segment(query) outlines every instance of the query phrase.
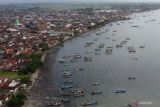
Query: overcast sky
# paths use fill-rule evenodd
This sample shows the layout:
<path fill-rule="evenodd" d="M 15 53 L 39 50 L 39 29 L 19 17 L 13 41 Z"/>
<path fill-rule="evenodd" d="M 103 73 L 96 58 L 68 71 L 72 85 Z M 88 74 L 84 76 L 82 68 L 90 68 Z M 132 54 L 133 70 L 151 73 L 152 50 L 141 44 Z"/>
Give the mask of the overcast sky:
<path fill-rule="evenodd" d="M 22 2 L 72 2 L 70 1 L 79 2 L 87 2 L 85 1 L 89 2 L 87 1 L 94 2 L 160 2 L 160 0 L 0 0 L 0 3 L 7 3 Z"/>

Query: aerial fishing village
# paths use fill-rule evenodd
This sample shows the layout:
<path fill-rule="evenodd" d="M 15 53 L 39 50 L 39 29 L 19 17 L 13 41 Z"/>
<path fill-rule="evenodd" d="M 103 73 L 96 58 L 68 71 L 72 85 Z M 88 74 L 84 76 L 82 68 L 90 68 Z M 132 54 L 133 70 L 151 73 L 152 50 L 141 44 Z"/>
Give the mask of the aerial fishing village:
<path fill-rule="evenodd" d="M 80 35 L 87 32 L 91 30 L 97 29 L 102 26 L 109 23 L 111 27 L 112 26 L 111 22 L 115 22 L 121 20 L 129 20 L 128 15 L 134 12 L 140 12 L 144 10 L 109 10 L 105 10 L 89 8 L 84 9 L 68 10 L 62 10 L 42 9 L 38 7 L 30 7 L 32 8 L 21 9 L 17 8 L 13 9 L 1 9 L 0 12 L 0 75 L 0 107 L 20 107 L 24 104 L 27 99 L 28 90 L 31 89 L 34 84 L 34 82 L 38 80 L 38 76 L 39 68 L 43 67 L 43 60 L 45 60 L 45 53 L 49 51 L 49 49 L 60 44 L 63 44 L 67 40 Z M 73 69 L 72 72 L 66 70 L 62 70 L 63 84 L 59 87 L 62 98 L 57 98 L 53 100 L 55 101 L 50 101 L 50 96 L 45 98 L 48 106 L 59 106 L 65 103 L 70 103 L 70 100 L 66 97 L 70 96 L 77 97 L 84 97 L 85 95 L 83 88 L 74 89 L 73 84 L 72 75 L 78 71 L 86 70 L 82 67 Z M 73 55 L 69 56 L 64 56 L 63 58 L 59 58 L 59 63 L 67 67 L 69 64 L 82 59 L 86 62 L 92 61 L 92 58 L 88 57 L 84 57 L 77 53 Z M 99 104 L 94 99 L 93 101 L 83 102 L 82 101 L 81 106 L 85 106 Z M 125 38 L 121 43 L 117 44 L 115 48 L 120 48 L 128 42 L 131 38 Z M 99 55 L 100 50 L 105 47 L 103 43 L 98 45 L 98 48 L 95 49 L 95 54 Z M 95 90 L 91 92 L 91 95 L 98 95 L 103 94 L 103 90 Z M 106 53 L 108 55 L 112 54 L 113 48 L 112 46 L 107 46 Z M 112 93 L 124 93 L 128 91 L 124 89 L 115 89 Z M 135 53 L 136 49 L 132 46 L 127 48 L 128 52 Z M 83 47 L 90 47 L 95 42 L 87 42 Z M 97 88 L 100 84 L 97 80 L 91 84 Z M 107 31 L 100 31 L 96 35 L 98 36 L 106 32 Z M 128 80 L 135 80 L 137 77 L 128 77 Z M 135 107 L 134 103 L 133 105 L 127 105 L 130 107 Z M 145 46 L 141 46 L 138 48 L 145 48 Z M 136 57 L 132 60 L 138 60 Z M 97 37 L 94 41 L 98 41 Z M 137 25 L 132 27 L 138 27 Z M 85 52 L 88 54 L 91 52 Z M 90 36 L 86 34 L 85 36 Z"/>

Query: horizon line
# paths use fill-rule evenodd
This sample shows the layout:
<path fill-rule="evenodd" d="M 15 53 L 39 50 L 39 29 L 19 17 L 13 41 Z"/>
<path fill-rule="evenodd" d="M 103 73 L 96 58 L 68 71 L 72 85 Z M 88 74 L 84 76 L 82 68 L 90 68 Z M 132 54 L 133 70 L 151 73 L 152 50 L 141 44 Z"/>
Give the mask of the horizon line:
<path fill-rule="evenodd" d="M 2 1 L 4 2 L 0 2 L 0 4 L 19 4 L 26 3 L 31 4 L 35 3 L 33 4 L 40 3 L 60 3 L 58 4 L 65 3 L 73 3 L 71 4 L 78 3 L 160 3 L 160 1 L 146 1 L 148 2 L 142 1 L 138 1 L 140 2 L 134 1 L 113 1 L 115 2 L 109 1 L 98 1 L 100 2 L 94 1 L 75 1 L 77 2 L 73 1 L 61 1 L 63 2 L 57 1 L 47 1 L 49 2 L 43 1 L 37 1 L 39 2 L 35 1 L 20 1 L 14 2 L 10 1 L 12 2 L 8 2 Z"/>

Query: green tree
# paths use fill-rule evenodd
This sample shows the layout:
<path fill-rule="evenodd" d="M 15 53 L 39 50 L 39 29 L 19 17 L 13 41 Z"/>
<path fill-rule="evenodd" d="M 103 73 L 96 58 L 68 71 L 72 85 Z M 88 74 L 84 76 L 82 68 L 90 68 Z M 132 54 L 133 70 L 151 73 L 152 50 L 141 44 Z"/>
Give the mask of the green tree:
<path fill-rule="evenodd" d="M 49 50 L 49 47 L 47 43 L 40 43 L 39 46 L 43 52 L 44 51 Z"/>
<path fill-rule="evenodd" d="M 21 75 L 25 75 L 29 73 L 33 73 L 36 69 L 43 65 L 43 63 L 41 61 L 42 54 L 33 54 L 28 57 L 32 60 L 26 64 L 25 67 L 24 67 L 20 70 L 19 70 L 18 74 Z"/>
<path fill-rule="evenodd" d="M 9 101 L 7 103 L 7 107 L 21 107 L 24 103 L 27 98 L 24 92 L 25 91 L 18 91 L 15 95 L 13 94 Z"/>
<path fill-rule="evenodd" d="M 21 76 L 20 83 L 23 84 L 29 84 L 30 82 L 30 77 L 28 76 L 23 76 L 22 78 Z"/>
<path fill-rule="evenodd" d="M 61 43 L 65 42 L 64 41 L 64 38 L 62 37 L 60 37 L 58 41 Z"/>

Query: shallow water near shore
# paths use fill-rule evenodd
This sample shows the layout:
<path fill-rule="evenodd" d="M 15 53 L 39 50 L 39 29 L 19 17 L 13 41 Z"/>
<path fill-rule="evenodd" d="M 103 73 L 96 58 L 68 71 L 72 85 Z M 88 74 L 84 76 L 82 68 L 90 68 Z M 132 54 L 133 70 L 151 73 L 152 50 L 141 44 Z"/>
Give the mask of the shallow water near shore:
<path fill-rule="evenodd" d="M 31 95 L 29 98 L 29 107 L 47 107 L 45 100 L 46 96 L 53 97 L 61 97 L 59 90 L 63 80 L 62 74 L 61 70 L 67 69 L 71 70 L 75 68 L 84 68 L 84 71 L 78 71 L 72 75 L 73 85 L 74 88 L 83 88 L 85 93 L 85 97 L 65 97 L 71 100 L 70 104 L 61 105 L 60 107 L 81 107 L 81 103 L 85 101 L 96 99 L 98 102 L 98 104 L 90 107 L 125 107 L 126 104 L 130 103 L 134 100 L 141 102 L 137 107 L 160 107 L 160 65 L 160 46 L 160 10 L 155 11 L 146 12 L 130 15 L 134 19 L 124 21 L 120 21 L 112 23 L 112 26 L 108 25 L 103 27 L 98 30 L 90 31 L 88 36 L 83 35 L 79 37 L 74 38 L 65 42 L 63 46 L 58 46 L 51 49 L 49 53 L 48 53 L 44 62 L 44 65 L 41 71 L 38 79 L 35 83 L 31 91 Z M 76 53 L 79 53 L 81 56 L 83 58 L 74 63 L 69 63 L 69 66 L 64 67 L 64 65 L 58 62 L 58 58 L 61 58 L 65 55 L 72 55 Z M 116 94 L 112 92 L 114 89 L 118 89 L 122 88 L 127 90 L 127 92 L 122 94 Z M 113 47 L 113 51 L 111 55 L 107 55 L 105 51 L 108 45 Z M 122 48 L 116 48 L 116 45 L 127 39 L 125 38 L 130 38 L 127 43 L 122 46 Z M 101 90 L 103 91 L 101 95 L 91 95 L 92 90 Z M 130 47 L 132 46 L 136 49 L 136 53 L 129 53 L 126 47 Z M 103 48 L 99 52 L 95 52 L 95 50 L 101 43 L 105 44 Z M 87 57 L 92 57 L 93 60 L 90 62 L 84 62 L 83 57 Z M 93 42 L 92 47 L 83 47 L 88 42 Z M 100 85 L 96 87 L 92 85 L 94 81 L 99 81 Z M 134 80 L 128 80 L 129 75 L 137 78 Z M 95 34 L 106 31 L 100 35 Z M 139 48 L 139 46 L 145 46 L 145 48 Z M 85 52 L 90 52 L 88 54 Z"/>

